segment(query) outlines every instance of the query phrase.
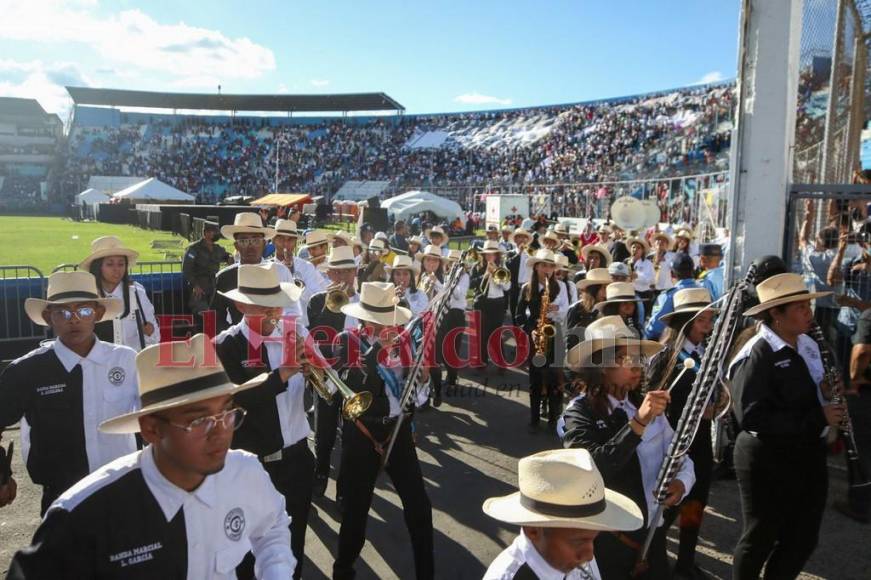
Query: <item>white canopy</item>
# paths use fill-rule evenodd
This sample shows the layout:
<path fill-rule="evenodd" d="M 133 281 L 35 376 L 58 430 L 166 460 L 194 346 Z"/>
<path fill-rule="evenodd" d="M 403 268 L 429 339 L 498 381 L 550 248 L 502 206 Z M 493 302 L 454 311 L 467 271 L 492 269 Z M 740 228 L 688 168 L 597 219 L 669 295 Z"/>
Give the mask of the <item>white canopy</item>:
<path fill-rule="evenodd" d="M 182 201 L 191 202 L 195 200 L 194 196 L 183 192 L 154 178 L 149 179 L 133 185 L 114 194 L 112 198 L 141 201 Z"/>
<path fill-rule="evenodd" d="M 99 203 L 107 203 L 111 198 L 110 196 L 93 188 L 89 188 L 77 195 L 77 204 L 82 206 L 87 205 L 95 205 Z"/>
<path fill-rule="evenodd" d="M 430 211 L 436 215 L 451 220 L 458 217 L 465 221 L 461 206 L 455 202 L 426 191 L 414 190 L 405 193 L 382 201 L 380 206 L 386 209 L 388 213 L 396 219 L 406 219 L 421 212 Z"/>

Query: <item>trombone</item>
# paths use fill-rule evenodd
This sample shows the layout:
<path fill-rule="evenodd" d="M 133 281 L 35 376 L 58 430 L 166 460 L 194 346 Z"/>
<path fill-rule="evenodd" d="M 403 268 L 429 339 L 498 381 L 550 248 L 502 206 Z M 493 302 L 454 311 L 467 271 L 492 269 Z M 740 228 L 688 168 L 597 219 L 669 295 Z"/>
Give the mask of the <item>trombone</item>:
<path fill-rule="evenodd" d="M 318 395 L 326 401 L 331 402 L 334 394 L 338 392 L 342 398 L 342 416 L 348 420 L 355 420 L 367 410 L 372 401 L 372 394 L 368 391 L 355 392 L 343 382 L 332 368 L 324 364 L 323 368 L 312 367 L 308 378 L 308 382 Z"/>
<path fill-rule="evenodd" d="M 329 286 L 326 290 L 326 296 L 324 306 L 326 309 L 335 314 L 341 313 L 341 308 L 349 303 L 350 298 L 347 291 L 347 286 L 343 283 L 338 283 Z"/>

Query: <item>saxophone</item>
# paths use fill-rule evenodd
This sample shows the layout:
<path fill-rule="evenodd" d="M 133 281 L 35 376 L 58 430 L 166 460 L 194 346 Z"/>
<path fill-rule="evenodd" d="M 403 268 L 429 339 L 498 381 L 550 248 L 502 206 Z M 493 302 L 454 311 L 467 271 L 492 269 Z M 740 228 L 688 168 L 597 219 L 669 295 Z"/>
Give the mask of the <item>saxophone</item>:
<path fill-rule="evenodd" d="M 548 322 L 547 316 L 550 303 L 550 278 L 546 278 L 545 287 L 541 297 L 539 318 L 536 327 L 536 334 L 534 341 L 535 353 L 533 357 L 533 363 L 537 366 L 543 366 L 547 359 L 547 351 L 548 341 L 555 336 L 556 330 L 554 326 Z"/>

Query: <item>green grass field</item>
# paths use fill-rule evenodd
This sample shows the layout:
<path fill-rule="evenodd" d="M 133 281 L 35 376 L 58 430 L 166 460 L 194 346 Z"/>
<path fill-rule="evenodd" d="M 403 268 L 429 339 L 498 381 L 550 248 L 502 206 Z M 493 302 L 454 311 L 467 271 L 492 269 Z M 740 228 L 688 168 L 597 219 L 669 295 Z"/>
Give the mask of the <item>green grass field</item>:
<path fill-rule="evenodd" d="M 74 222 L 68 219 L 49 217 L 28 217 L 0 216 L 0 265 L 21 265 L 34 266 L 47 276 L 58 264 L 77 264 L 89 254 L 92 239 L 106 235 L 116 235 L 127 245 L 140 253 L 139 261 L 163 261 L 166 257 L 166 250 L 152 249 L 152 241 L 179 241 L 181 247 L 169 250 L 180 257 L 187 240 L 168 232 L 144 230 L 136 227 L 93 222 Z"/>

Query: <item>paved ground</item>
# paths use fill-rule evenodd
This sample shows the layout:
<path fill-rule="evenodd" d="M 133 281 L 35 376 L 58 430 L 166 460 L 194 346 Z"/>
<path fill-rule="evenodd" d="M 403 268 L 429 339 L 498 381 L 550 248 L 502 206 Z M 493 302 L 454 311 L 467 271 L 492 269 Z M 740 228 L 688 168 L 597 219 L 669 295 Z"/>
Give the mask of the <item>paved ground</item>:
<path fill-rule="evenodd" d="M 558 446 L 557 436 L 545 432 L 530 436 L 526 431 L 528 399 L 525 393 L 525 375 L 513 373 L 501 374 L 468 373 L 461 383 L 468 388 L 448 395 L 442 408 L 419 414 L 416 420 L 420 455 L 434 512 L 437 577 L 455 580 L 480 578 L 489 562 L 512 540 L 517 530 L 490 519 L 481 512 L 481 505 L 485 497 L 510 493 L 516 484 L 516 459 L 530 453 Z M 397 496 L 386 477 L 380 481 L 370 514 L 368 540 L 358 566 L 359 578 L 413 578 L 413 565 L 410 546 Z M 830 509 L 825 514 L 820 544 L 801 577 L 846 580 L 871 579 L 871 530 L 847 519 Z M 735 481 L 715 482 L 699 549 L 698 563 L 715 578 L 730 578 L 731 550 L 738 536 L 740 515 Z M 0 511 L 0 574 L 4 574 L 14 550 L 27 544 L 38 523 L 39 490 L 28 481 L 17 453 L 15 468 L 20 486 L 17 502 Z M 328 577 L 337 543 L 338 521 L 333 502 L 334 489 L 332 480 L 326 497 L 316 503 L 307 538 L 306 578 Z M 842 457 L 832 458 L 830 501 L 844 493 L 845 482 Z M 669 550 L 676 551 L 676 535 L 671 534 Z"/>

